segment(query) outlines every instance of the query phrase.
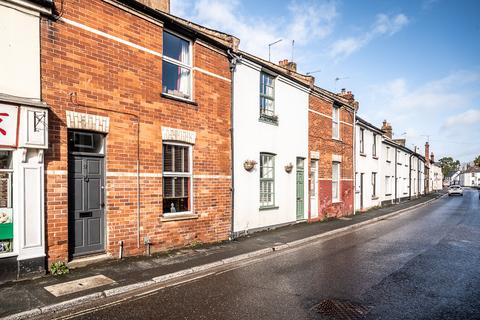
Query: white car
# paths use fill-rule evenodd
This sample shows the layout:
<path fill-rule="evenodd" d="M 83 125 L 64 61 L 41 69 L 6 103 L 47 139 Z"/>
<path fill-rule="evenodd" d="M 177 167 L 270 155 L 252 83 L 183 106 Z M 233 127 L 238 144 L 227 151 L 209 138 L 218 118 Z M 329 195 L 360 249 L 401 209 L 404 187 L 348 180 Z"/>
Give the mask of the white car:
<path fill-rule="evenodd" d="M 448 195 L 450 196 L 454 195 L 458 195 L 463 196 L 463 188 L 461 186 L 457 185 L 453 185 L 448 188 Z"/>

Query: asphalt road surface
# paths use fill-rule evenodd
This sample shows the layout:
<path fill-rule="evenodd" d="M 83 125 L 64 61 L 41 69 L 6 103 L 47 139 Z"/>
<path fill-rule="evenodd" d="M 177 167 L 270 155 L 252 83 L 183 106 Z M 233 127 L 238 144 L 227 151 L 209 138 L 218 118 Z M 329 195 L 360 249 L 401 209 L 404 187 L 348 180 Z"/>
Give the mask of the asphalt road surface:
<path fill-rule="evenodd" d="M 360 319 L 364 317 L 368 319 L 480 319 L 480 199 L 477 191 L 466 190 L 463 197 L 444 197 L 430 205 L 377 223 L 333 239 L 304 246 L 295 250 L 276 254 L 251 264 L 205 277 L 197 280 L 161 290 L 156 293 L 72 316 L 77 319 Z"/>

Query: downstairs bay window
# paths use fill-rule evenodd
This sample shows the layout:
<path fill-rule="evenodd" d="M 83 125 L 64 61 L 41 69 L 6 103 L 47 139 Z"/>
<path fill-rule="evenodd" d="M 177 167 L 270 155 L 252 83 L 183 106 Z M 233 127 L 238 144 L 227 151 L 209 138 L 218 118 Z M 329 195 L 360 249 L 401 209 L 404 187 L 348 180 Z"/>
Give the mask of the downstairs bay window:
<path fill-rule="evenodd" d="M 192 182 L 191 155 L 191 147 L 187 145 L 169 144 L 164 142 L 163 147 L 163 214 L 187 213 L 191 213 L 192 208 L 191 199 Z"/>

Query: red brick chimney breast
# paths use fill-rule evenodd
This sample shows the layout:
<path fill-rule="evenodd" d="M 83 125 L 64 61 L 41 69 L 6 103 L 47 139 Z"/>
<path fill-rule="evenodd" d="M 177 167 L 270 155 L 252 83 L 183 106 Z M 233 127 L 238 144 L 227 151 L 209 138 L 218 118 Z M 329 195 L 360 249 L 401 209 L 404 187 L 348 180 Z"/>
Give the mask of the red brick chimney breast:
<path fill-rule="evenodd" d="M 170 0 L 136 0 L 139 2 L 153 9 L 161 11 L 168 13 L 170 13 Z"/>

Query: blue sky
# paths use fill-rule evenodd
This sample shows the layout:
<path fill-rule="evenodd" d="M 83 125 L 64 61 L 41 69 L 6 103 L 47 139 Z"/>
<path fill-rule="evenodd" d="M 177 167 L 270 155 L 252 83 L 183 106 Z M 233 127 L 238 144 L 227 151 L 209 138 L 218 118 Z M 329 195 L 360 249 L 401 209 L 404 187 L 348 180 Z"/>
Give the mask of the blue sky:
<path fill-rule="evenodd" d="M 172 0 L 172 13 L 190 20 L 239 37 L 241 41 L 240 48 L 268 60 L 268 44 L 279 39 L 284 39 L 272 48 L 272 62 L 292 56 L 291 40 L 295 40 L 294 59 L 297 63 L 299 72 L 305 73 L 315 71 L 316 84 L 337 93 L 342 87 L 352 91 L 360 104 L 359 115 L 379 127 L 384 119 L 392 123 L 395 137 L 406 138 L 408 147 L 420 146 L 423 153 L 423 146 L 428 138 L 437 161 L 441 156 L 451 156 L 463 162 L 472 161 L 480 152 L 480 18 L 480 1 L 419 0 L 415 1 L 371 0 L 358 1 L 294 0 L 262 1 L 242 0 Z"/>

